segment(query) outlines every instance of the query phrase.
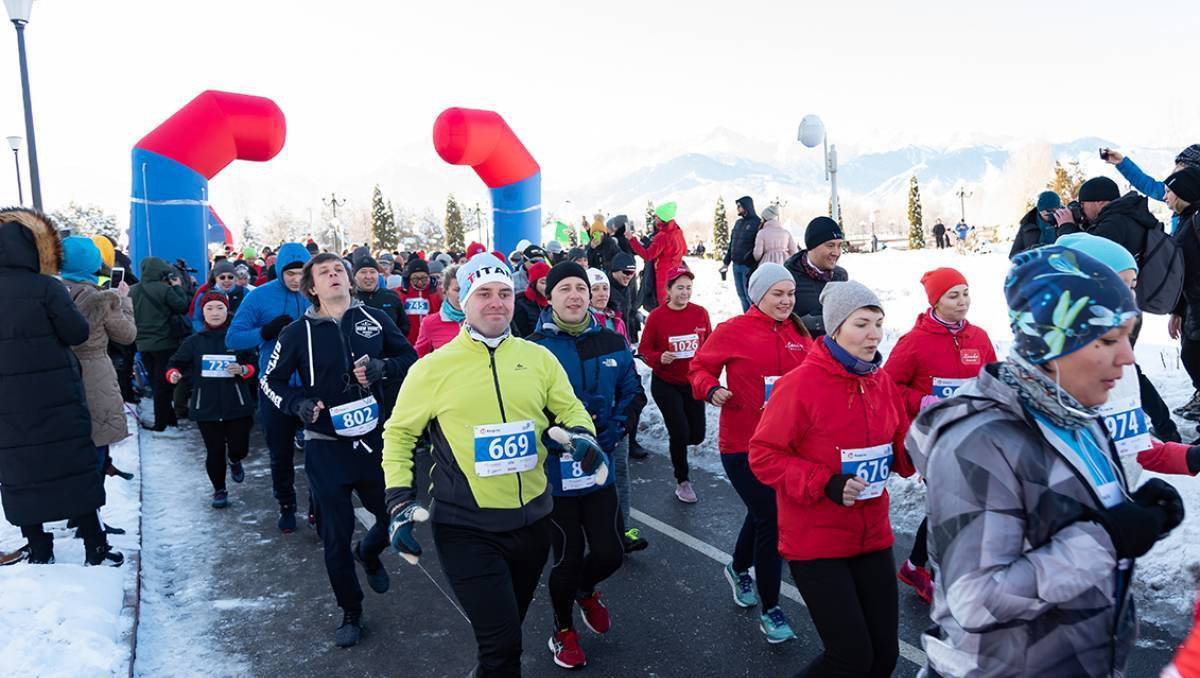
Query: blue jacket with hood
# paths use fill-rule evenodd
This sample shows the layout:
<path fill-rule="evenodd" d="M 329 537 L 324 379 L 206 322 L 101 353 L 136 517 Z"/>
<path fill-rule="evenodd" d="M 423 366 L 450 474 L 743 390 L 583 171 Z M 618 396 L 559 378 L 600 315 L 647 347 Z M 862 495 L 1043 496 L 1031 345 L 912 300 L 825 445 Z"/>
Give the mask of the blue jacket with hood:
<path fill-rule="evenodd" d="M 1127 156 L 1115 167 L 1134 189 L 1151 198 L 1161 202 L 1164 201 L 1166 188 L 1164 183 L 1148 175 Z M 1172 214 L 1170 231 L 1173 235 L 1177 229 L 1179 224 L 1178 215 Z"/>
<path fill-rule="evenodd" d="M 612 464 L 611 454 L 620 440 L 624 437 L 636 414 L 647 403 L 644 392 L 624 336 L 601 327 L 589 313 L 590 326 L 578 336 L 573 336 L 559 329 L 553 320 L 552 310 L 548 308 L 541 314 L 536 330 L 527 339 L 548 349 L 564 368 L 577 398 L 581 401 L 594 421 L 597 441 L 606 454 L 606 463 Z M 547 457 L 546 473 L 555 497 L 587 494 L 602 487 L 593 486 L 577 490 L 564 490 L 559 456 L 552 454 Z M 548 447 L 555 452 L 562 452 L 557 444 L 549 443 Z M 613 482 L 614 474 L 610 473 L 606 484 Z"/>
<path fill-rule="evenodd" d="M 282 245 L 276 256 L 275 267 L 276 278 L 247 294 L 237 310 L 226 334 L 227 348 L 234 351 L 259 349 L 258 370 L 263 375 L 276 341 L 264 339 L 261 334 L 261 328 L 280 315 L 290 316 L 294 320 L 300 319 L 311 305 L 302 293 L 289 291 L 282 281 L 282 272 L 285 267 L 295 262 L 308 262 L 310 255 L 303 245 L 294 242 Z"/>

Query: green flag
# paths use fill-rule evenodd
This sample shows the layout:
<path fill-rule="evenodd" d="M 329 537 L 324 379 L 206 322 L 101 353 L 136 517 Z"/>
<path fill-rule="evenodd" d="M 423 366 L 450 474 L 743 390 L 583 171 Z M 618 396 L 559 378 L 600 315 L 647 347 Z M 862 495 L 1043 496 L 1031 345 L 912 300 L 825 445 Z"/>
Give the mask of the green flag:
<path fill-rule="evenodd" d="M 556 230 L 554 239 L 565 246 L 569 243 L 570 239 L 569 231 L 570 227 L 565 223 L 561 221 L 556 221 Z"/>

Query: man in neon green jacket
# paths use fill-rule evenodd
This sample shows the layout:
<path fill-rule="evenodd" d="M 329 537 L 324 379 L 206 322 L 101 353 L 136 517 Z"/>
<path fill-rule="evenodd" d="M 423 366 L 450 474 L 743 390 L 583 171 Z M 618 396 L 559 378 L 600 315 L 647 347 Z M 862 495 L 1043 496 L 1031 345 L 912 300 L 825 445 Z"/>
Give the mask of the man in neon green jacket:
<path fill-rule="evenodd" d="M 475 631 L 478 644 L 477 678 L 520 676 L 521 624 L 539 581 L 550 548 L 549 517 L 553 501 L 544 470 L 547 453 L 542 437 L 551 425 L 561 426 L 571 434 L 573 455 L 586 466 L 602 463 L 590 416 L 576 397 L 561 364 L 544 348 L 508 334 L 514 306 L 512 278 L 507 267 L 491 254 L 477 254 L 457 272 L 466 319 L 461 333 L 448 344 L 416 363 L 410 370 L 385 428 L 383 459 L 392 545 L 414 564 L 422 551 L 412 535 L 413 524 L 432 518 L 433 535 L 442 568 Z M 431 474 L 431 508 L 428 512 L 415 501 L 413 452 L 417 439 L 428 427 L 434 464 Z"/>

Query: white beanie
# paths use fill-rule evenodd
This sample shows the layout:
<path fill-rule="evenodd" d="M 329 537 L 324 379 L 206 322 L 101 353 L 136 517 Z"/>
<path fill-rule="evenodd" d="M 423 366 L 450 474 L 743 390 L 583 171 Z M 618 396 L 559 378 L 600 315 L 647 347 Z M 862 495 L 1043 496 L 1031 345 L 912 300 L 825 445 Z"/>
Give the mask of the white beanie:
<path fill-rule="evenodd" d="M 590 287 L 599 284 L 609 285 L 609 280 L 607 274 L 600 270 L 595 268 L 587 268 L 587 273 Z"/>
<path fill-rule="evenodd" d="M 490 283 L 497 282 L 505 284 L 509 289 L 513 288 L 512 276 L 508 266 L 491 254 L 485 252 L 476 255 L 460 267 L 456 275 L 460 290 L 461 306 L 465 304 L 472 293 L 481 286 Z"/>

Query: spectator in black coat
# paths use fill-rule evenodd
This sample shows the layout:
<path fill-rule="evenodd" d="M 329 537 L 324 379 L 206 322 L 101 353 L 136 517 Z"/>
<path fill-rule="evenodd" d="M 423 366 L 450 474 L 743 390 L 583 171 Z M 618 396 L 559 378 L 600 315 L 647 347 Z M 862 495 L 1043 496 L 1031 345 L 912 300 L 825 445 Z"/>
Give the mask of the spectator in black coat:
<path fill-rule="evenodd" d="M 1146 231 L 1163 227 L 1149 210 L 1147 198 L 1135 192 L 1121 196 L 1117 184 L 1111 179 L 1102 176 L 1089 179 L 1080 187 L 1078 200 L 1085 222 L 1081 224 L 1074 223 L 1070 210 L 1060 209 L 1055 212 L 1059 236 L 1077 232 L 1086 232 L 1119 243 L 1138 260 L 1147 237 Z"/>
<path fill-rule="evenodd" d="M 938 219 L 933 227 L 932 231 L 935 237 L 936 245 L 938 249 L 945 249 L 948 245 L 948 239 L 946 236 L 946 227 L 942 221 Z"/>
<path fill-rule="evenodd" d="M 844 243 L 844 236 L 839 225 L 830 218 L 822 216 L 812 220 L 806 229 L 805 236 L 806 249 L 789 258 L 784 266 L 791 272 L 796 283 L 794 313 L 800 318 L 814 338 L 826 334 L 823 322 L 820 295 L 828 281 L 848 281 L 848 273 L 836 264 L 840 257 Z"/>
<path fill-rule="evenodd" d="M 85 563 L 121 565 L 123 557 L 109 548 L 97 511 L 105 501 L 102 471 L 91 436 L 91 422 L 79 363 L 69 347 L 83 344 L 89 337 L 89 325 L 71 301 L 63 284 L 56 278 L 62 263 L 61 241 L 48 217 L 27 209 L 0 210 L 0 315 L 6 321 L 0 325 L 0 427 L 0 494 L 6 520 L 19 527 L 29 543 L 30 563 L 53 563 L 53 537 L 42 528 L 42 523 L 72 518 L 85 544 Z"/>
<path fill-rule="evenodd" d="M 750 276 L 757 265 L 757 261 L 754 257 L 754 251 L 757 234 L 762 222 L 756 213 L 752 197 L 744 196 L 736 200 L 736 207 L 739 218 L 735 223 L 723 261 L 722 273 L 727 272 L 731 264 L 733 268 L 735 287 L 745 313 L 751 304 L 746 288 Z"/>

